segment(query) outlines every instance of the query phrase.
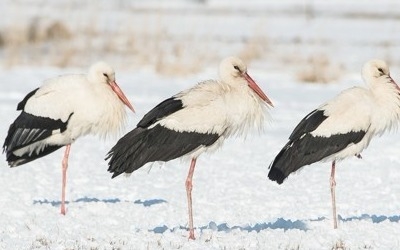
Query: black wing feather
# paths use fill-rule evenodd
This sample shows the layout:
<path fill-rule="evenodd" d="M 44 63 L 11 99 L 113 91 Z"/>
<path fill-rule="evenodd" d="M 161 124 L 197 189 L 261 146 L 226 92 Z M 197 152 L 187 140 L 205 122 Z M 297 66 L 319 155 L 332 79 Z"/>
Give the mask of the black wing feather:
<path fill-rule="evenodd" d="M 22 111 L 15 121 L 11 124 L 6 138 L 3 147 L 4 151 L 13 151 L 24 147 L 36 142 L 44 139 L 50 136 L 54 130 L 60 130 L 60 132 L 64 132 L 66 130 L 68 122 L 73 113 L 71 113 L 67 121 L 62 123 L 61 119 L 55 120 L 54 119 L 37 116 Z"/>
<path fill-rule="evenodd" d="M 39 89 L 40 88 L 36 88 L 36 89 L 27 94 L 23 100 L 17 105 L 17 110 L 24 110 L 25 106 L 27 102 Z"/>
<path fill-rule="evenodd" d="M 313 131 L 328 117 L 324 115 L 324 110 L 322 110 L 316 109 L 311 112 L 300 121 L 300 122 L 293 131 L 291 135 L 289 136 L 289 140 L 295 140 L 299 138 L 306 133 L 312 132 Z"/>
<path fill-rule="evenodd" d="M 60 130 L 61 133 L 67 129 L 67 124 L 73 113 L 71 113 L 67 121 L 62 123 L 61 119 L 55 120 L 54 119 L 37 116 L 22 111 L 15 121 L 10 125 L 7 136 L 3 145 L 3 152 L 6 152 L 7 161 L 12 165 L 17 166 L 12 162 L 17 162 L 17 160 L 21 160 L 19 165 L 30 161 L 48 154 L 63 146 L 64 145 L 52 145 L 50 148 L 47 144 L 48 149 L 45 149 L 40 152 L 27 152 L 27 154 L 22 156 L 17 156 L 13 154 L 14 151 L 20 149 L 47 138 L 52 135 L 54 130 Z M 25 158 L 25 160 L 21 159 Z"/>
<path fill-rule="evenodd" d="M 291 135 L 289 141 L 278 154 L 270 166 L 270 170 L 268 175 L 269 179 L 281 184 L 291 173 L 296 171 L 304 166 L 317 162 L 342 150 L 351 144 L 355 144 L 361 141 L 364 137 L 367 131 L 353 131 L 343 134 L 334 134 L 328 137 L 318 136 L 314 136 L 310 133 L 315 130 L 328 116 L 323 115 L 323 110 L 314 110 L 300 122 Z"/>
<path fill-rule="evenodd" d="M 110 151 L 106 157 L 106 160 L 110 158 L 108 171 L 113 173 L 112 179 L 113 178 L 123 173 L 131 173 L 149 162 L 162 161 L 168 161 L 179 157 L 191 152 L 201 146 L 210 146 L 219 138 L 219 134 L 207 134 L 192 132 L 178 132 L 164 127 L 160 125 L 157 125 L 150 129 L 138 127 L 121 138 L 117 143 Z"/>
<path fill-rule="evenodd" d="M 46 145 L 46 146 L 42 151 L 38 152 L 36 150 L 30 153 L 26 153 L 20 156 L 17 156 L 11 153 L 7 155 L 7 159 L 9 166 L 14 167 L 27 163 L 47 155 L 57 150 L 63 146 L 64 145 Z"/>
<path fill-rule="evenodd" d="M 153 124 L 164 117 L 165 117 L 183 108 L 183 104 L 181 100 L 174 97 L 172 97 L 165 100 L 159 104 L 147 113 L 139 122 L 137 126 L 138 127 L 146 128 Z"/>

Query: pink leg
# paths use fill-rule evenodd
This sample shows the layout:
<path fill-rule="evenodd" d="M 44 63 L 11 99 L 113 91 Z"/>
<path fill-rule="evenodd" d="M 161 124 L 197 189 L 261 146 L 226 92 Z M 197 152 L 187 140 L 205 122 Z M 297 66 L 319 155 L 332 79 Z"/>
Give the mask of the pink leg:
<path fill-rule="evenodd" d="M 62 191 L 61 210 L 61 214 L 65 215 L 66 214 L 65 203 L 65 196 L 66 178 L 66 174 L 68 166 L 68 160 L 71 144 L 68 144 L 65 151 L 63 160 L 62 161 Z"/>
<path fill-rule="evenodd" d="M 334 229 L 337 229 L 337 219 L 336 210 L 335 193 L 335 188 L 336 184 L 335 179 L 335 159 L 332 163 L 331 173 L 330 182 L 331 193 L 332 203 L 333 213 Z"/>
<path fill-rule="evenodd" d="M 191 193 L 192 189 L 192 179 L 196 162 L 196 160 L 194 157 L 191 162 L 191 163 L 188 175 L 185 183 L 187 195 L 188 204 L 189 222 L 189 239 L 195 240 L 194 233 L 193 223 L 192 204 L 192 197 Z"/>

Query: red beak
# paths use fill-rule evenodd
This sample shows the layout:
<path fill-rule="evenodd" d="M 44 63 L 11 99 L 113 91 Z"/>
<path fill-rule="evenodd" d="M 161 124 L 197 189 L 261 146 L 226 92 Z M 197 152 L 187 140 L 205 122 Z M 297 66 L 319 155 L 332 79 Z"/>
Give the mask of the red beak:
<path fill-rule="evenodd" d="M 115 92 L 122 102 L 134 112 L 135 112 L 134 108 L 133 107 L 126 96 L 125 95 L 115 81 L 109 83 L 113 91 Z"/>
<path fill-rule="evenodd" d="M 259 97 L 272 107 L 274 107 L 271 101 L 251 77 L 245 72 L 243 75 L 244 77 L 247 81 L 250 88 L 255 92 L 256 92 Z"/>

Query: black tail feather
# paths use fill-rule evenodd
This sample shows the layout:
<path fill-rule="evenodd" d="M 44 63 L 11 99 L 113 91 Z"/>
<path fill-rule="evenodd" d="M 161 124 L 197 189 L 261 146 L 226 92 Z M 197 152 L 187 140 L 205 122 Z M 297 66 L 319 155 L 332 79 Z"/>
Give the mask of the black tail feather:
<path fill-rule="evenodd" d="M 57 150 L 64 146 L 54 145 L 47 145 L 42 151 L 38 152 L 34 151 L 30 154 L 26 153 L 20 156 L 15 155 L 13 152 L 7 152 L 6 160 L 7 160 L 9 166 L 12 167 L 16 167 L 27 163 L 37 159 L 45 156 Z"/>
<path fill-rule="evenodd" d="M 273 168 L 269 171 L 268 176 L 268 178 L 273 181 L 275 181 L 279 184 L 282 184 L 284 180 L 285 180 L 287 176 L 280 170 L 277 168 Z"/>
<path fill-rule="evenodd" d="M 137 154 L 138 150 L 143 142 L 146 135 L 146 129 L 138 127 L 127 134 L 119 140 L 116 144 L 108 153 L 105 159 L 106 160 L 110 159 L 108 171 L 113 173 L 112 178 L 113 178 L 125 172 L 130 173 L 141 167 L 138 161 L 129 160 L 137 158 Z"/>
<path fill-rule="evenodd" d="M 275 181 L 279 184 L 282 184 L 283 182 L 288 176 L 291 172 L 296 171 L 294 170 L 288 171 L 291 162 L 289 158 L 291 152 L 290 151 L 291 148 L 289 143 L 288 142 L 278 154 L 273 161 L 270 166 L 270 170 L 268 174 L 268 178 L 273 181 Z"/>

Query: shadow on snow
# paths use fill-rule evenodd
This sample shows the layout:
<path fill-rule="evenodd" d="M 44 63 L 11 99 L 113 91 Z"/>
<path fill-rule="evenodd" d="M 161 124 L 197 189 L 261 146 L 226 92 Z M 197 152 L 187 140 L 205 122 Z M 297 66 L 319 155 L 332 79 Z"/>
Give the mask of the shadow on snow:
<path fill-rule="evenodd" d="M 262 223 L 258 223 L 254 225 L 240 226 L 234 226 L 230 227 L 227 223 L 223 223 L 218 225 L 215 222 L 211 221 L 208 225 L 200 227 L 200 230 L 210 229 L 216 231 L 230 232 L 230 231 L 238 229 L 242 231 L 253 232 L 251 231 L 259 232 L 263 230 L 270 229 L 283 229 L 285 230 L 296 229 L 305 231 L 308 230 L 305 223 L 299 220 L 294 221 L 288 220 L 282 218 L 278 218 L 276 222 Z M 170 229 L 165 225 L 164 226 L 156 227 L 150 231 L 158 234 L 162 234 L 168 230 L 173 231 L 177 229 L 183 229 L 188 230 L 188 228 L 181 226 Z"/>
<path fill-rule="evenodd" d="M 146 207 L 150 207 L 150 206 L 162 203 L 167 203 L 167 201 L 162 199 L 154 199 L 141 201 L 139 198 L 139 200 L 135 200 L 134 203 L 135 204 L 141 204 Z"/>
<path fill-rule="evenodd" d="M 131 202 L 127 200 L 121 200 L 118 198 L 102 199 L 86 197 L 82 198 L 77 199 L 74 201 L 72 201 L 72 203 L 80 203 L 78 202 L 86 203 L 93 202 L 112 203 Z M 162 199 L 155 199 L 145 200 L 143 201 L 139 199 L 140 200 L 136 200 L 132 203 L 143 205 L 143 206 L 148 207 L 162 203 L 167 203 L 167 201 Z M 59 206 L 61 205 L 61 201 L 50 201 L 46 199 L 42 200 L 34 200 L 33 202 L 34 206 L 36 204 L 49 204 L 53 206 Z M 71 203 L 71 202 L 67 201 L 64 203 L 68 204 Z"/>
<path fill-rule="evenodd" d="M 200 230 L 209 229 L 220 232 L 221 231 L 225 232 L 229 232 L 233 230 L 238 229 L 242 231 L 250 232 L 254 231 L 258 233 L 263 230 L 270 229 L 283 229 L 284 231 L 289 230 L 295 229 L 304 231 L 308 230 L 307 226 L 307 222 L 323 221 L 327 218 L 323 217 L 320 217 L 316 219 L 312 219 L 304 221 L 297 220 L 293 221 L 279 218 L 274 222 L 264 223 L 258 223 L 254 225 L 240 226 L 234 226 L 230 227 L 227 223 L 223 223 L 218 225 L 215 222 L 211 221 L 208 225 L 200 227 Z M 380 223 L 386 221 L 400 223 L 400 215 L 387 216 L 383 215 L 373 215 L 363 214 L 360 216 L 353 216 L 348 218 L 344 218 L 339 215 L 339 220 L 343 222 L 351 221 L 356 220 L 370 220 L 374 223 Z M 158 234 L 162 234 L 168 230 L 172 232 L 178 229 L 188 230 L 188 228 L 181 226 L 170 229 L 165 225 L 163 225 L 150 230 L 148 231 Z"/>
<path fill-rule="evenodd" d="M 340 215 L 338 216 L 339 220 L 344 222 L 356 220 L 370 220 L 374 223 L 380 223 L 385 221 L 388 220 L 391 222 L 400 222 L 400 215 L 387 216 L 383 215 L 373 215 L 363 214 L 360 216 L 354 216 L 346 218 L 341 217 Z"/>
<path fill-rule="evenodd" d="M 304 231 L 308 231 L 307 222 L 323 221 L 327 218 L 324 217 L 319 217 L 316 219 L 312 219 L 304 221 L 298 220 L 293 221 L 291 220 L 286 220 L 282 218 L 278 218 L 275 222 L 262 223 L 258 223 L 254 225 L 240 226 L 234 226 L 230 227 L 226 222 L 218 225 L 215 222 L 211 221 L 208 225 L 200 227 L 200 230 L 210 229 L 216 231 L 220 231 L 229 232 L 238 229 L 242 231 L 253 232 L 251 231 L 259 232 L 268 229 L 282 229 L 285 231 L 295 229 Z M 375 215 L 361 214 L 363 215 L 344 218 L 338 214 L 339 221 L 345 222 L 357 220 L 370 220 L 374 223 L 380 223 L 388 220 L 390 222 L 400 222 L 400 215 L 387 216 L 383 215 Z M 81 202 L 86 203 L 93 202 L 112 203 L 131 202 L 127 200 L 121 200 L 118 198 L 102 199 L 87 197 L 83 197 L 71 202 L 77 203 Z M 142 200 L 138 199 L 133 202 L 134 204 L 143 205 L 144 207 L 148 207 L 163 203 L 167 203 L 167 201 L 163 199 L 156 199 Z M 169 230 L 171 232 L 180 229 L 188 230 L 188 228 L 181 226 L 175 227 L 170 229 L 165 225 L 159 226 L 149 230 L 149 231 L 157 234 L 161 234 Z M 32 204 L 49 204 L 53 206 L 60 206 L 61 201 L 50 201 L 46 199 L 42 200 L 34 200 Z M 69 201 L 66 201 L 66 205 L 70 203 Z"/>
<path fill-rule="evenodd" d="M 371 220 L 373 224 L 374 223 L 379 223 L 383 222 L 387 220 L 390 222 L 400 222 L 400 215 L 384 216 L 386 215 L 375 215 L 363 214 L 359 216 L 352 216 L 347 218 L 341 217 L 343 216 L 338 215 L 338 220 L 343 222 L 367 220 Z M 321 221 L 327 219 L 324 217 L 320 217 L 317 219 L 313 219 L 309 221 Z"/>

